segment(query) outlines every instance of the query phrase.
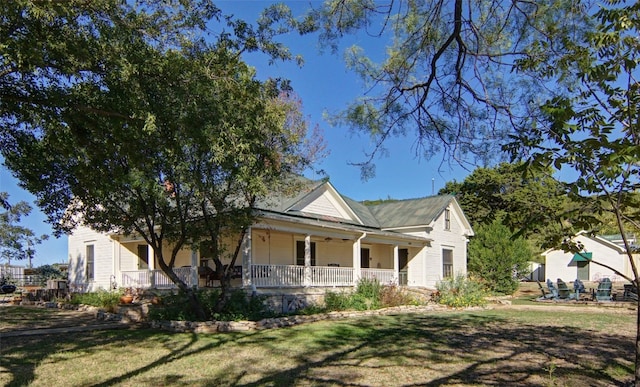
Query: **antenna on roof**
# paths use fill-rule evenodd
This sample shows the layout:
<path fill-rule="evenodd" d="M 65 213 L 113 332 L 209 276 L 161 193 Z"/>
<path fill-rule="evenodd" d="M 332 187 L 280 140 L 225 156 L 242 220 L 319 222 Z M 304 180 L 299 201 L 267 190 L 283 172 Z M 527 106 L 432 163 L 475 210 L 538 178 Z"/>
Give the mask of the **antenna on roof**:
<path fill-rule="evenodd" d="M 432 178 L 432 195 L 435 195 L 435 178 Z"/>

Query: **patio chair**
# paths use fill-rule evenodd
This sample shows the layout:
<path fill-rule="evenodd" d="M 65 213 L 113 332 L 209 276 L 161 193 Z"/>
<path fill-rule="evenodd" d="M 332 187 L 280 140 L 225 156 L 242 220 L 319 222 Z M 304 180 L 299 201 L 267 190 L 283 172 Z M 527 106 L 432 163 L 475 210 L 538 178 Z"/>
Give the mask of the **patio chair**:
<path fill-rule="evenodd" d="M 541 298 L 546 299 L 552 298 L 554 297 L 553 294 L 551 294 L 547 293 L 542 285 L 539 281 L 536 281 L 541 292 L 542 296 Z"/>
<path fill-rule="evenodd" d="M 631 284 L 625 284 L 624 286 L 623 301 L 638 301 L 638 293 L 635 285 L 633 283 Z"/>
<path fill-rule="evenodd" d="M 557 299 L 559 295 L 558 292 L 558 290 L 550 279 L 547 279 L 546 284 L 548 289 L 551 294 L 551 298 Z"/>
<path fill-rule="evenodd" d="M 609 278 L 603 278 L 600 282 L 596 291 L 596 301 L 612 301 L 612 283 Z"/>
<path fill-rule="evenodd" d="M 562 279 L 558 278 L 557 281 L 558 298 L 563 299 L 570 299 L 574 296 L 572 292 L 567 285 Z"/>
<path fill-rule="evenodd" d="M 576 279 L 573 284 L 575 295 L 576 300 L 579 300 L 580 298 L 580 294 L 582 293 L 586 293 L 586 291 L 585 287 L 583 283 L 580 279 Z"/>

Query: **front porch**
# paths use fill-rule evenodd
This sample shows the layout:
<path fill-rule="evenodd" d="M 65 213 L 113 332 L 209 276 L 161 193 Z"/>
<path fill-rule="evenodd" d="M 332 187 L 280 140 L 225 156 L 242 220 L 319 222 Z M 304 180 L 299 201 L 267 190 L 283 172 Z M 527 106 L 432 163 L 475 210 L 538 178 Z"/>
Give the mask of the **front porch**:
<path fill-rule="evenodd" d="M 361 278 L 370 279 L 376 279 L 382 284 L 407 285 L 407 271 L 396 271 L 392 269 L 379 269 L 321 266 L 278 265 L 256 264 L 251 264 L 247 270 L 242 270 L 242 279 L 237 281 L 234 285 L 248 288 L 254 286 L 258 288 L 293 288 L 316 287 L 354 287 Z M 160 270 L 130 270 L 122 272 L 120 286 L 124 287 L 166 289 L 176 288 L 171 280 Z M 210 284 L 201 280 L 197 267 L 174 268 L 174 272 L 189 286 L 203 287 Z"/>

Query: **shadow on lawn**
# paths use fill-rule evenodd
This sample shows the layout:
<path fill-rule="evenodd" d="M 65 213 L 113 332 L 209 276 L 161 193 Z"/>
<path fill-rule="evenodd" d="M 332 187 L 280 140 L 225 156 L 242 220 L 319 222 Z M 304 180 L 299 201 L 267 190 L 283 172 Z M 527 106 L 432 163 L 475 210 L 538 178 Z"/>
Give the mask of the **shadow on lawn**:
<path fill-rule="evenodd" d="M 625 385 L 624 381 L 612 377 L 606 369 L 618 369 L 626 380 L 633 374 L 633 341 L 627 337 L 563 327 L 546 327 L 518 324 L 492 316 L 479 314 L 467 315 L 446 314 L 426 316 L 410 315 L 395 317 L 395 322 L 380 324 L 377 317 L 333 324 L 330 336 L 324 336 L 315 352 L 299 359 L 297 366 L 268 375 L 252 383 L 241 383 L 239 374 L 235 380 L 231 372 L 228 379 L 205 379 L 203 384 L 245 386 L 286 385 L 334 385 L 338 386 L 369 385 L 437 386 L 454 384 L 531 385 L 552 384 L 557 380 L 561 384 L 603 386 Z M 266 350 L 278 351 L 278 343 L 262 343 Z M 325 351 L 327 356 L 317 356 Z"/>
<path fill-rule="evenodd" d="M 477 313 L 444 313 L 435 315 L 412 315 L 384 316 L 322 322 L 289 328 L 254 332 L 246 334 L 224 334 L 209 336 L 205 345 L 195 333 L 166 355 L 133 370 L 103 381 L 97 385 L 104 386 L 122 383 L 135 376 L 144 375 L 148 383 L 164 385 L 180 384 L 184 375 L 176 374 L 153 376 L 153 371 L 172 362 L 214 350 L 220 351 L 219 356 L 225 356 L 226 344 L 258 348 L 264 358 L 295 359 L 273 371 L 261 369 L 251 375 L 251 383 L 242 380 L 260 365 L 234 363 L 217 369 L 214 375 L 202 375 L 197 384 L 222 386 L 355 385 L 423 385 L 433 386 L 455 384 L 544 385 L 557 380 L 562 384 L 581 385 L 623 385 L 623 379 L 632 375 L 633 360 L 633 340 L 628 337 L 565 327 L 549 327 L 521 324 L 489 314 Z M 171 342 L 171 334 L 146 330 L 95 333 L 69 340 L 49 337 L 15 338 L 9 345 L 13 360 L 2 357 L 2 366 L 14 376 L 9 386 L 25 385 L 35 380 L 36 366 L 60 351 L 75 351 L 79 356 L 99 350 L 103 344 L 133 346 L 151 340 Z M 623 376 L 611 376 L 612 367 Z"/>
<path fill-rule="evenodd" d="M 83 332 L 81 336 L 65 337 L 49 335 L 3 338 L 0 344 L 0 372 L 4 369 L 14 377 L 6 386 L 13 387 L 28 385 L 36 379 L 35 372 L 38 365 L 45 361 L 52 361 L 50 356 L 62 352 L 73 352 L 80 356 L 90 355 L 95 352 L 103 350 L 103 346 L 110 346 L 123 347 L 140 345 L 151 340 L 161 342 L 166 341 L 168 346 L 171 346 L 170 333 L 141 329 L 140 330 L 120 331 Z M 179 346 L 171 348 L 171 352 L 133 371 L 109 379 L 92 386 L 108 386 L 121 383 L 137 375 L 150 371 L 167 363 L 181 358 L 196 355 L 203 351 L 212 350 L 234 340 L 237 334 L 219 335 L 216 340 L 205 346 L 194 349 L 194 345 L 198 340 L 198 334 L 192 334 L 187 342 Z M 171 378 L 165 378 L 157 383 L 164 385 L 179 383 L 181 375 L 176 375 Z M 10 352 L 12 356 L 5 356 Z"/>

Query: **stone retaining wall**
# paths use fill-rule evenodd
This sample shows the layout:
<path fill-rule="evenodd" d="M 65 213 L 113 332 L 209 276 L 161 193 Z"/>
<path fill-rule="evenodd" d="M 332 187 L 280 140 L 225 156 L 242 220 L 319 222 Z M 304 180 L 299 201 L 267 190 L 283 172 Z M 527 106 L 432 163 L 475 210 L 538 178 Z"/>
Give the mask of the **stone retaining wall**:
<path fill-rule="evenodd" d="M 276 318 L 269 318 L 254 322 L 250 321 L 207 321 L 203 322 L 181 321 L 151 321 L 149 324 L 151 328 L 175 332 L 211 333 L 224 332 L 237 332 L 270 329 L 293 326 L 305 323 L 328 320 L 385 315 L 404 313 L 421 313 L 438 310 L 448 310 L 448 307 L 437 304 L 431 304 L 422 306 L 403 306 L 367 311 L 355 311 L 333 312 L 311 315 L 299 315 Z"/>

